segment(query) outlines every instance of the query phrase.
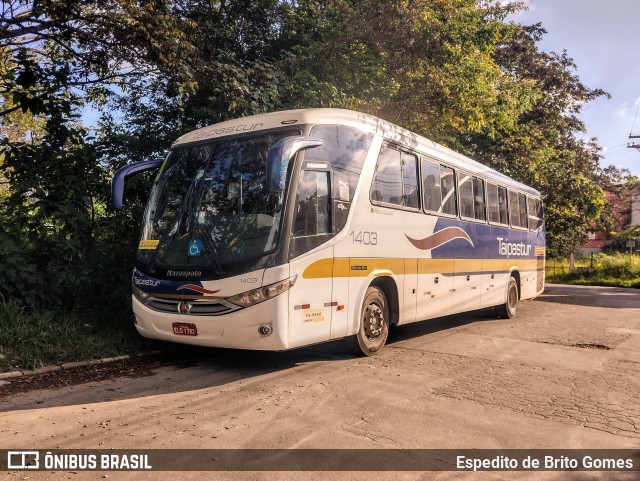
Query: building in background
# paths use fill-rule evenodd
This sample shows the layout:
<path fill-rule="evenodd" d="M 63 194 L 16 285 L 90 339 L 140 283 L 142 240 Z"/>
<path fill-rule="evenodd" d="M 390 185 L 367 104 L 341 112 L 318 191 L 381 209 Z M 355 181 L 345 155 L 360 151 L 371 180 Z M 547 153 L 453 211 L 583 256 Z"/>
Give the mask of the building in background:
<path fill-rule="evenodd" d="M 613 235 L 621 233 L 630 227 L 640 225 L 640 191 L 633 195 L 628 199 L 623 199 L 617 194 L 608 192 L 606 195 L 606 200 L 612 207 L 617 219 L 613 232 L 609 232 L 595 229 L 589 232 L 588 240 L 580 248 L 581 252 L 585 255 L 595 254 L 600 252 L 605 248 L 610 245 L 613 239 Z"/>

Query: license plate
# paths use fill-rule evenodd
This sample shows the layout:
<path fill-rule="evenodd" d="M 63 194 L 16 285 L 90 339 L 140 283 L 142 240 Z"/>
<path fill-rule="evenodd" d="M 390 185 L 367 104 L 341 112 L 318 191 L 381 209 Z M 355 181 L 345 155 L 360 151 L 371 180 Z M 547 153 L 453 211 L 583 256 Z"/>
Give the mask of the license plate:
<path fill-rule="evenodd" d="M 197 328 L 195 324 L 191 323 L 173 323 L 172 326 L 174 334 L 179 335 L 197 336 Z"/>

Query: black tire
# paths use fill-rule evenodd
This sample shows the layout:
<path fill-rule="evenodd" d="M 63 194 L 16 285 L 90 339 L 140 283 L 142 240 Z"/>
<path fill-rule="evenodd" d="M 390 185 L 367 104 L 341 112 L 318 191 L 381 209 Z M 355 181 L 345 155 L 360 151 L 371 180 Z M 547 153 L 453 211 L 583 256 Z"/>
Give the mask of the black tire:
<path fill-rule="evenodd" d="M 371 356 L 376 354 L 385 344 L 389 333 L 389 324 L 390 314 L 389 307 L 384 292 L 379 288 L 371 285 L 366 292 L 361 312 L 359 329 L 356 335 L 347 338 L 347 344 L 352 351 L 359 355 Z"/>
<path fill-rule="evenodd" d="M 515 318 L 516 314 L 519 296 L 517 283 L 514 277 L 512 275 L 508 282 L 507 286 L 506 299 L 505 303 L 495 307 L 498 317 L 506 319 L 510 319 Z"/>

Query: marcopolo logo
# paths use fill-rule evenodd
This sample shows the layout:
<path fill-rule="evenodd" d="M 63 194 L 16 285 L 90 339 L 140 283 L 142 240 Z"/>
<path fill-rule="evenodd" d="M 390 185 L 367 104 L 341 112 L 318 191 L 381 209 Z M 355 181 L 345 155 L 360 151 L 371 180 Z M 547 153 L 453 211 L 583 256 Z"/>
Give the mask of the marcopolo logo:
<path fill-rule="evenodd" d="M 532 245 L 527 245 L 521 242 L 518 243 L 508 242 L 508 239 L 504 238 L 497 237 L 499 254 L 507 257 L 512 256 L 526 256 L 530 255 Z"/>
<path fill-rule="evenodd" d="M 202 272 L 198 270 L 173 270 L 169 269 L 166 273 L 167 277 L 197 277 L 195 278 L 202 276 Z"/>

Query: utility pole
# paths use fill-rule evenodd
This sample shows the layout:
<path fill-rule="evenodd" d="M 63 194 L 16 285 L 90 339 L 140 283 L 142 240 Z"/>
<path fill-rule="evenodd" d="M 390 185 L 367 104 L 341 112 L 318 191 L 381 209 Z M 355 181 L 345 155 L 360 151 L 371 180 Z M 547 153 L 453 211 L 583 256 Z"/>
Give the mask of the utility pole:
<path fill-rule="evenodd" d="M 640 143 L 639 143 L 634 142 L 627 145 L 628 148 L 634 148 L 640 150 Z M 629 139 L 633 139 L 640 138 L 640 135 L 629 135 Z"/>

